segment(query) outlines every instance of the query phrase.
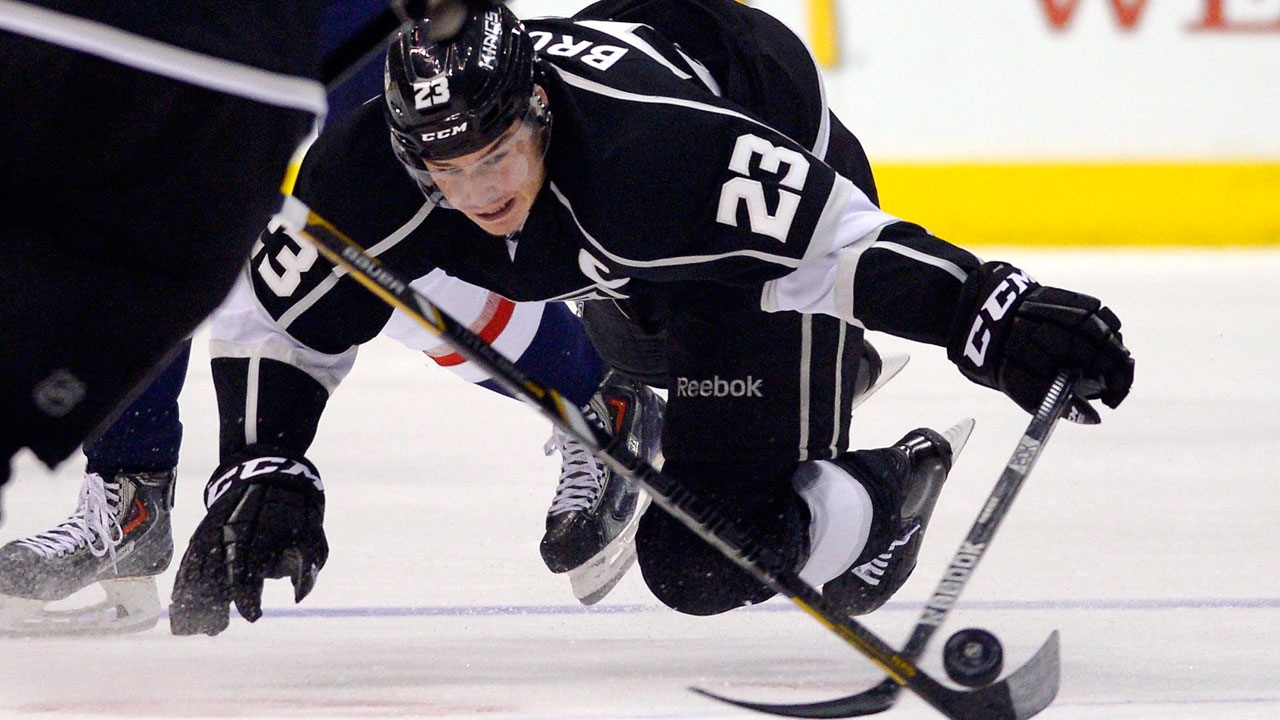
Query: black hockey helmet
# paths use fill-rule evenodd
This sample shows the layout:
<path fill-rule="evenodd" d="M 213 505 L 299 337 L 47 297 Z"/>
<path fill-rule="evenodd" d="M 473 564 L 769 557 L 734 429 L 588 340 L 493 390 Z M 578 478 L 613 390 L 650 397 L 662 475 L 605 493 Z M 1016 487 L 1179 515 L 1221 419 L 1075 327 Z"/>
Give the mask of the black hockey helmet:
<path fill-rule="evenodd" d="M 546 113 L 534 92 L 536 58 L 532 41 L 517 17 L 504 6 L 477 5 L 472 7 L 459 35 L 438 43 L 431 43 L 431 20 L 419 20 L 397 37 L 388 50 L 385 73 L 386 112 L 396 154 L 409 168 L 424 169 L 423 159 L 445 159 L 477 151 L 498 138 L 516 121 L 525 118 L 533 107 L 536 115 Z"/>

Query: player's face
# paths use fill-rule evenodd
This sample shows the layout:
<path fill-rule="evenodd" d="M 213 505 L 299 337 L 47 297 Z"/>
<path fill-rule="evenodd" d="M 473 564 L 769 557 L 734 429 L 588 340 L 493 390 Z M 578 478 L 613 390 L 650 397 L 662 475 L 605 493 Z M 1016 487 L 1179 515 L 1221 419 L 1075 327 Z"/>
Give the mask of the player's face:
<path fill-rule="evenodd" d="M 431 180 L 453 206 L 491 235 L 504 236 L 519 230 L 525 222 L 545 177 L 543 130 L 532 123 L 521 120 L 516 122 L 507 132 L 481 150 L 446 160 L 425 162 Z"/>

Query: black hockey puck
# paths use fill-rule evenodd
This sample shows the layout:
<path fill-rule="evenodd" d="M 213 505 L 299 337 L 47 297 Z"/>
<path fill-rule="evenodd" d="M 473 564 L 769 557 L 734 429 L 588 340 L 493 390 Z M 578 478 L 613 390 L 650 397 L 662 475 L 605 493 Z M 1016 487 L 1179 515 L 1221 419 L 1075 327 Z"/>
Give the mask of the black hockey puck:
<path fill-rule="evenodd" d="M 947 674 L 954 682 L 967 687 L 979 687 L 991 684 L 999 675 L 1003 666 L 1003 650 L 1000 641 L 991 633 L 981 628 L 967 628 L 956 632 L 947 641 L 943 650 L 944 668 Z"/>

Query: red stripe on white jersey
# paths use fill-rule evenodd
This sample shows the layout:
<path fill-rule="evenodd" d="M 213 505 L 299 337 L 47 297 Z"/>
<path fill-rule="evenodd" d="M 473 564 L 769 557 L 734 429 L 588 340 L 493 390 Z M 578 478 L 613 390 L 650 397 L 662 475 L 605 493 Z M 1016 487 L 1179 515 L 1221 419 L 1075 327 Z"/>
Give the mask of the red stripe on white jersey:
<path fill-rule="evenodd" d="M 489 293 L 485 306 L 478 317 L 470 324 L 469 329 L 486 342 L 492 344 L 507 326 L 510 321 L 515 308 L 515 303 L 494 293 Z M 423 351 L 442 367 L 453 367 L 465 363 L 466 359 L 445 345 Z"/>

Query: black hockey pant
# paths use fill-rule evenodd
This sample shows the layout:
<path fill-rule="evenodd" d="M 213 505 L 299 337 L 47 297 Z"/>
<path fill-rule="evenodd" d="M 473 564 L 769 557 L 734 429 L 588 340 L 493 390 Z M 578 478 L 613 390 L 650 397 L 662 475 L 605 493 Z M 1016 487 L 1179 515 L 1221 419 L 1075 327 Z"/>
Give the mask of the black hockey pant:
<path fill-rule="evenodd" d="M 10 456 L 25 446 L 51 467 L 66 457 L 127 398 L 130 391 L 224 298 L 258 233 L 279 203 L 279 185 L 290 157 L 313 121 L 309 112 L 282 109 L 192 86 L 38 41 L 0 32 L 0 211 L 0 480 L 7 476 Z"/>

